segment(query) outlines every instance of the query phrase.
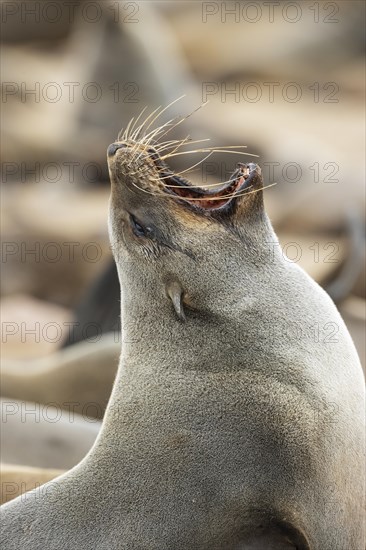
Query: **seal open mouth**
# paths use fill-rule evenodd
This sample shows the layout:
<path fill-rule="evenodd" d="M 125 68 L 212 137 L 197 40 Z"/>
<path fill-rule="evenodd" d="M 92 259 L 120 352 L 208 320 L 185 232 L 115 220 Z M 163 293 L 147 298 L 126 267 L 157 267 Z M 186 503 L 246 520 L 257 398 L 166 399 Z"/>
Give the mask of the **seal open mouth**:
<path fill-rule="evenodd" d="M 216 185 L 211 189 L 195 186 L 189 181 L 174 174 L 160 158 L 157 152 L 150 150 L 150 155 L 155 165 L 159 172 L 159 176 L 163 183 L 165 191 L 180 198 L 194 206 L 206 210 L 220 210 L 226 208 L 234 198 L 242 194 L 251 187 L 256 176 L 258 167 L 253 163 L 237 163 L 237 168 L 230 177 L 228 181 L 221 185 Z"/>
<path fill-rule="evenodd" d="M 116 156 L 117 151 L 123 151 L 121 156 L 129 160 L 122 163 L 126 165 L 124 170 L 126 174 L 130 173 L 139 174 L 143 177 L 141 173 L 147 170 L 152 176 L 142 180 L 138 186 L 137 182 L 132 184 L 151 194 L 159 194 L 164 193 L 201 212 L 228 212 L 236 203 L 237 198 L 249 192 L 261 178 L 261 172 L 259 166 L 254 163 L 237 163 L 236 169 L 231 175 L 228 180 L 222 183 L 212 184 L 205 186 L 198 186 L 193 184 L 188 180 L 173 172 L 166 163 L 165 158 L 160 156 L 159 145 L 146 147 L 141 143 L 128 140 L 111 144 L 108 149 L 108 155 L 109 159 Z M 131 162 L 136 164 L 131 170 Z M 168 153 L 165 157 L 175 156 Z"/>

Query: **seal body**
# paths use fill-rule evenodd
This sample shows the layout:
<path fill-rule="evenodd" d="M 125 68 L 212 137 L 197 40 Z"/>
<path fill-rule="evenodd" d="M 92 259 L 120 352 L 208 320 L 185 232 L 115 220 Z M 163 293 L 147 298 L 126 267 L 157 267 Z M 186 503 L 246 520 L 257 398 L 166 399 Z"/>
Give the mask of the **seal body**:
<path fill-rule="evenodd" d="M 81 342 L 71 347 L 57 351 L 52 355 L 27 361 L 4 361 L 0 369 L 1 385 L 1 395 L 12 399 L 45 404 L 51 403 L 57 407 L 95 418 L 102 418 L 108 401 L 117 369 L 120 350 L 120 343 L 113 333 L 95 342 Z"/>
<path fill-rule="evenodd" d="M 39 468 L 9 464 L 5 464 L 1 463 L 0 468 L 1 487 L 0 490 L 0 503 L 3 504 L 13 499 L 27 491 L 29 491 L 47 482 L 64 473 L 63 470 Z"/>
<path fill-rule="evenodd" d="M 85 459 L 71 471 L 45 486 L 41 495 L 32 492 L 3 506 L 3 542 L 5 550 L 25 549 L 74 550 L 184 550 L 262 550 L 266 549 L 357 550 L 363 549 L 363 379 L 358 357 L 346 328 L 331 299 L 302 270 L 284 258 L 262 206 L 260 169 L 255 164 L 239 168 L 228 188 L 204 194 L 166 172 L 157 152 L 137 143 L 120 142 L 108 150 L 112 184 L 110 234 L 122 288 L 123 348 L 118 375 L 98 439 Z"/>
<path fill-rule="evenodd" d="M 11 465 L 24 465 L 52 469 L 69 469 L 75 466 L 90 450 L 100 430 L 101 422 L 73 412 L 71 402 L 69 411 L 63 410 L 53 403 L 49 403 L 43 406 L 35 403 L 4 398 L 0 400 L 1 412 L 0 434 L 1 462 Z"/>

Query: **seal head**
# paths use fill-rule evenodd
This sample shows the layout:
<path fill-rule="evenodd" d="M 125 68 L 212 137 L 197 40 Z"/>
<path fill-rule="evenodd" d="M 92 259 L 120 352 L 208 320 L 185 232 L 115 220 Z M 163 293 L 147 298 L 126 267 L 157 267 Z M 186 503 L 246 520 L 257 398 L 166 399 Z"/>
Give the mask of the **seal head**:
<path fill-rule="evenodd" d="M 202 187 L 196 186 L 173 172 L 158 152 L 158 148 L 129 140 L 112 143 L 107 150 L 108 162 L 112 188 L 110 208 L 110 237 L 117 265 L 124 265 L 122 277 L 127 276 L 131 265 L 131 278 L 144 277 L 148 288 L 154 279 L 156 285 L 164 285 L 166 297 L 170 298 L 177 316 L 183 322 L 185 318 L 184 306 L 207 309 L 212 307 L 213 301 L 212 284 L 219 265 L 221 271 L 216 278 L 221 284 L 221 288 L 217 288 L 217 293 L 222 299 L 230 289 L 227 283 L 231 264 L 238 255 L 238 243 L 243 251 L 253 244 L 263 243 L 259 228 L 268 229 L 263 204 L 263 183 L 260 167 L 253 163 L 239 163 L 227 182 L 220 185 Z M 223 280 L 222 265 L 228 272 Z M 199 267 L 199 275 L 194 275 Z"/>

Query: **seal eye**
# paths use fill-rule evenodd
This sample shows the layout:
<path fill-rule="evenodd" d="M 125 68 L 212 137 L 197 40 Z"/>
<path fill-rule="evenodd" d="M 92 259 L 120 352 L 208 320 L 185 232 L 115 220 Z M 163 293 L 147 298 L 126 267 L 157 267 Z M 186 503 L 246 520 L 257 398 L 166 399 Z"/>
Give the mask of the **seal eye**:
<path fill-rule="evenodd" d="M 148 236 L 151 232 L 151 228 L 148 227 L 144 227 L 131 213 L 130 216 L 130 223 L 134 234 L 138 237 L 144 237 Z"/>

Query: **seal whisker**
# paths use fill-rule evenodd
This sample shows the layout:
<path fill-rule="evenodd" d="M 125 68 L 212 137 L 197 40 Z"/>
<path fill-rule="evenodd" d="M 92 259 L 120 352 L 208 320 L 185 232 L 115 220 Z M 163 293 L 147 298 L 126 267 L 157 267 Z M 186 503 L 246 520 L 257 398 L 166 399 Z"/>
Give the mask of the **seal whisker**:
<path fill-rule="evenodd" d="M 172 157 L 188 154 L 194 154 L 198 153 L 211 151 L 213 153 L 220 152 L 222 153 L 237 154 L 256 157 L 259 158 L 259 155 L 254 154 L 246 152 L 239 151 L 235 151 L 228 149 L 224 149 L 213 147 L 211 148 L 207 148 L 197 149 L 189 151 L 183 151 L 175 153 L 167 153 L 166 155 L 162 156 L 162 160 L 165 160 Z"/>
<path fill-rule="evenodd" d="M 227 200 L 233 198 L 237 198 L 245 195 L 249 195 L 263 191 L 268 188 L 276 185 L 279 183 L 275 182 L 259 189 L 251 190 L 253 191 L 248 191 L 252 186 L 248 187 L 243 191 L 238 193 L 234 193 L 226 195 L 205 197 L 191 197 L 187 198 L 183 196 L 178 196 L 172 195 L 172 197 L 188 202 L 195 201 L 193 202 L 208 201 L 218 201 Z M 182 189 L 186 187 L 183 186 L 178 186 Z"/>
<path fill-rule="evenodd" d="M 150 142 L 152 138 L 156 137 L 160 132 L 175 121 L 181 117 L 177 116 L 169 120 L 162 125 L 152 130 L 147 134 L 144 135 L 141 141 L 141 143 L 142 143 L 146 144 Z"/>
<path fill-rule="evenodd" d="M 143 144 L 148 136 L 151 134 L 156 132 L 163 128 L 168 124 L 173 121 L 178 117 L 174 117 L 161 126 L 158 127 L 152 130 L 147 135 L 146 133 L 151 124 L 151 123 L 145 128 L 144 128 L 143 135 L 142 135 L 140 140 L 140 144 Z M 148 115 L 143 123 L 139 126 L 138 131 L 137 133 L 132 136 L 131 135 L 131 139 L 135 140 L 144 127 L 152 116 L 162 107 L 160 105 L 158 108 L 153 111 Z M 154 121 L 155 120 L 159 117 L 161 113 L 160 113 L 155 117 Z"/>
<path fill-rule="evenodd" d="M 235 154 L 241 154 L 241 155 L 245 154 L 250 156 L 254 156 L 258 157 L 258 155 L 248 153 L 244 153 L 237 151 L 209 149 L 203 149 L 201 150 L 194 151 L 194 153 L 199 152 L 208 152 L 210 153 L 198 162 L 192 165 L 188 168 L 184 170 L 178 172 L 174 172 L 174 176 L 179 176 L 186 173 L 190 171 L 197 166 L 198 166 L 213 154 L 216 152 L 223 152 Z M 160 176 L 160 180 L 168 179 L 172 177 L 171 175 Z M 210 184 L 206 186 L 200 186 L 203 187 L 207 187 L 219 185 L 219 182 L 214 184 Z M 161 158 L 164 160 L 169 157 L 168 155 Z M 170 156 L 176 156 L 181 153 L 177 153 Z M 190 151 L 186 152 L 182 152 L 181 154 L 192 152 Z M 181 188 L 184 186 L 176 186 Z M 228 182 L 223 182 L 226 183 Z"/>
<path fill-rule="evenodd" d="M 152 192 L 148 190 L 143 188 L 144 187 L 140 187 L 132 181 L 131 180 L 132 185 L 138 190 L 150 195 L 155 196 L 161 195 L 158 193 Z"/>
<path fill-rule="evenodd" d="M 192 144 L 210 141 L 210 138 L 204 138 L 206 139 L 192 140 L 190 139 L 189 141 L 185 142 L 185 138 L 184 140 L 173 140 L 165 142 L 159 143 L 158 143 L 156 148 L 158 152 L 159 152 L 169 147 L 174 146 L 174 144 L 182 145 L 186 145 L 187 143 Z M 161 144 L 164 147 L 160 147 Z"/>
<path fill-rule="evenodd" d="M 188 134 L 188 136 L 179 142 L 170 153 L 166 153 L 169 154 L 167 155 L 172 154 L 179 150 L 179 148 L 189 143 L 191 144 L 193 142 L 190 140 L 190 136 Z M 162 151 L 162 149 L 159 149 L 159 155 Z M 161 158 L 163 158 L 162 156 Z"/>
<path fill-rule="evenodd" d="M 164 128 L 170 123 L 174 121 L 180 117 L 175 117 L 171 119 L 159 127 L 154 129 L 150 133 L 146 134 L 147 131 L 160 116 L 172 105 L 176 102 L 186 96 L 182 95 L 167 106 L 159 112 L 157 114 L 149 123 L 145 129 L 144 134 L 141 139 L 141 143 L 144 143 L 148 137 L 152 134 L 156 135 L 160 131 Z M 160 106 L 156 109 L 149 115 L 141 126 L 141 127 L 145 125 L 150 118 L 162 107 Z"/>
<path fill-rule="evenodd" d="M 159 155 L 161 151 L 165 149 L 170 147 L 174 147 L 180 144 L 185 142 L 191 138 L 188 134 L 186 137 L 180 140 L 177 139 L 173 140 L 167 140 L 163 142 L 158 142 L 155 147 Z"/>
<path fill-rule="evenodd" d="M 209 148 L 211 149 L 215 149 L 219 151 L 219 150 L 226 149 L 237 149 L 242 148 L 240 149 L 247 148 L 247 146 L 243 145 L 227 145 L 225 146 L 213 146 Z M 204 139 L 196 140 L 191 142 L 191 143 L 207 141 L 210 141 L 210 138 L 206 138 Z M 181 140 L 179 141 L 183 141 L 185 140 Z"/>
<path fill-rule="evenodd" d="M 152 131 L 143 138 L 140 143 L 143 145 L 147 146 L 151 144 L 155 138 L 156 140 L 158 136 L 161 131 L 162 131 L 176 120 L 177 119 L 172 119 L 166 123 L 161 127 Z"/>
<path fill-rule="evenodd" d="M 229 179 L 229 180 L 202 185 L 194 185 L 195 188 L 204 189 L 212 188 L 232 183 L 235 179 Z M 164 182 L 164 186 L 169 188 L 186 189 L 192 189 L 192 185 L 177 185 L 165 184 Z M 173 176 L 163 176 L 159 179 L 169 179 Z M 178 176 L 181 174 L 177 173 L 174 173 L 174 176 Z"/>
<path fill-rule="evenodd" d="M 136 160 L 139 160 L 141 157 L 145 152 L 148 147 L 156 137 L 160 131 L 173 121 L 176 119 L 172 119 L 166 123 L 161 127 L 154 130 L 145 136 L 140 141 L 137 145 L 137 146 L 142 145 L 144 145 L 145 149 L 146 150 L 141 150 L 140 154 L 137 156 Z"/>
<path fill-rule="evenodd" d="M 258 157 L 258 155 L 241 151 L 247 148 L 247 145 L 204 146 L 186 151 L 180 150 L 186 146 L 206 142 L 210 139 L 192 140 L 190 134 L 181 140 L 176 139 L 160 141 L 166 134 L 204 106 L 207 102 L 202 104 L 186 116 L 172 118 L 156 128 L 148 131 L 169 107 L 185 96 L 181 96 L 163 109 L 159 107 L 149 114 L 141 124 L 137 124 L 146 110 L 146 106 L 135 119 L 131 119 L 123 135 L 129 143 L 129 149 L 131 154 L 129 166 L 129 174 L 139 176 L 139 160 L 144 157 L 153 160 L 157 174 L 157 182 L 156 191 L 142 184 L 138 185 L 134 180 L 139 181 L 139 177 L 129 179 L 129 184 L 137 190 L 153 196 L 167 196 L 161 192 L 164 188 L 177 190 L 171 198 L 182 199 L 188 202 L 213 201 L 227 201 L 234 197 L 239 197 L 244 194 L 250 194 L 251 187 L 246 187 L 245 190 L 238 188 L 239 180 L 234 176 L 223 182 L 216 182 L 205 185 L 193 185 L 189 182 L 185 185 L 184 178 L 178 185 L 174 185 L 174 177 L 180 177 L 192 172 L 214 154 L 219 153 L 237 154 Z M 199 153 L 205 154 L 201 159 L 185 169 L 178 172 L 172 172 L 164 162 L 172 157 Z M 178 189 L 191 189 L 193 196 L 185 196 L 179 193 Z M 205 196 L 195 196 L 194 189 L 200 189 Z M 204 191 L 213 188 L 213 192 L 209 196 Z M 153 149 L 147 149 L 153 143 Z"/>
<path fill-rule="evenodd" d="M 157 150 L 160 150 L 160 147 L 163 146 L 172 146 L 180 142 L 182 140 L 178 140 L 176 139 L 174 140 L 169 140 L 162 142 L 157 143 L 156 146 Z"/>
<path fill-rule="evenodd" d="M 213 153 L 214 152 L 209 152 L 205 157 L 193 165 L 188 168 L 184 170 L 179 172 L 175 172 L 174 175 L 180 175 L 185 173 L 191 170 L 197 166 L 199 166 L 203 162 L 209 158 Z M 164 180 L 172 176 L 163 176 L 159 179 Z"/>
<path fill-rule="evenodd" d="M 164 108 L 152 119 L 147 127 L 146 126 L 146 131 L 150 128 L 155 121 L 168 109 L 173 105 L 185 97 L 186 97 L 186 94 L 181 95 L 181 96 L 174 100 L 170 103 Z"/>
<path fill-rule="evenodd" d="M 199 110 L 208 104 L 208 101 L 207 101 L 203 103 L 191 112 L 182 118 L 174 125 L 165 132 L 161 137 L 165 136 L 168 133 L 173 129 L 186 120 L 194 114 Z"/>
<path fill-rule="evenodd" d="M 177 117 L 174 118 L 169 120 L 161 126 L 153 130 L 147 134 L 144 134 L 137 144 L 136 145 L 137 147 L 140 145 L 144 145 L 146 148 L 158 134 L 170 124 L 175 121 Z M 139 159 L 140 158 L 140 154 L 138 158 Z"/>
<path fill-rule="evenodd" d="M 123 139 L 127 139 L 127 138 L 129 131 L 130 128 L 135 118 L 136 117 L 132 117 L 127 125 L 127 126 L 124 133 L 123 134 Z"/>
<path fill-rule="evenodd" d="M 131 128 L 131 139 L 136 139 L 138 135 L 138 131 L 140 127 L 135 130 L 137 123 L 140 119 L 143 114 L 146 110 L 147 108 L 147 104 L 141 111 L 139 115 L 137 117 Z M 136 133 L 137 131 L 137 135 Z"/>
<path fill-rule="evenodd" d="M 122 127 L 121 130 L 118 132 L 117 137 L 117 141 L 120 141 L 121 140 L 124 129 Z"/>
<path fill-rule="evenodd" d="M 140 131 L 137 133 L 140 133 L 146 124 L 147 124 L 151 117 L 153 117 L 155 113 L 160 110 L 162 106 L 160 105 L 149 114 L 145 119 L 142 124 L 141 123 L 138 129 Z M 141 139 L 142 140 L 144 136 L 144 134 Z"/>
<path fill-rule="evenodd" d="M 188 118 L 208 103 L 208 102 L 203 103 L 193 111 L 184 117 L 175 117 L 171 119 L 159 127 L 155 129 L 148 133 L 146 133 L 147 131 L 160 116 L 172 105 L 184 97 L 186 96 L 184 94 L 172 102 L 159 112 L 154 117 L 145 128 L 144 133 L 139 142 L 140 145 L 148 146 L 152 141 L 155 138 L 166 128 L 171 125 L 160 137 L 161 138 L 182 122 Z M 147 117 L 142 125 L 138 128 L 138 132 L 132 134 L 132 138 L 136 138 L 140 132 L 142 128 L 146 123 L 161 107 L 161 106 L 156 109 Z M 142 151 L 136 158 L 135 160 L 139 160 L 141 157 Z M 186 139 L 181 141 L 182 145 L 186 140 Z"/>
<path fill-rule="evenodd" d="M 144 123 L 143 123 L 139 125 L 131 136 L 131 138 L 133 141 L 137 141 L 142 130 L 144 125 Z"/>
<path fill-rule="evenodd" d="M 213 201 L 217 201 L 228 200 L 232 198 L 237 198 L 245 195 L 249 195 L 263 191 L 268 188 L 272 187 L 278 184 L 278 181 L 273 183 L 265 186 L 263 188 L 250 191 L 249 190 L 252 186 L 248 187 L 244 191 L 237 193 L 232 193 L 227 195 L 204 197 L 192 197 L 188 198 L 178 195 L 163 195 L 160 193 L 156 193 L 147 191 L 146 189 L 140 188 L 134 184 L 137 189 L 153 196 L 164 198 L 169 198 L 177 200 L 183 200 L 187 202 Z M 182 189 L 192 187 L 186 186 L 166 186 L 169 187 L 178 187 Z M 231 179 L 226 182 L 220 182 L 214 185 L 219 185 L 225 183 L 230 183 Z"/>

